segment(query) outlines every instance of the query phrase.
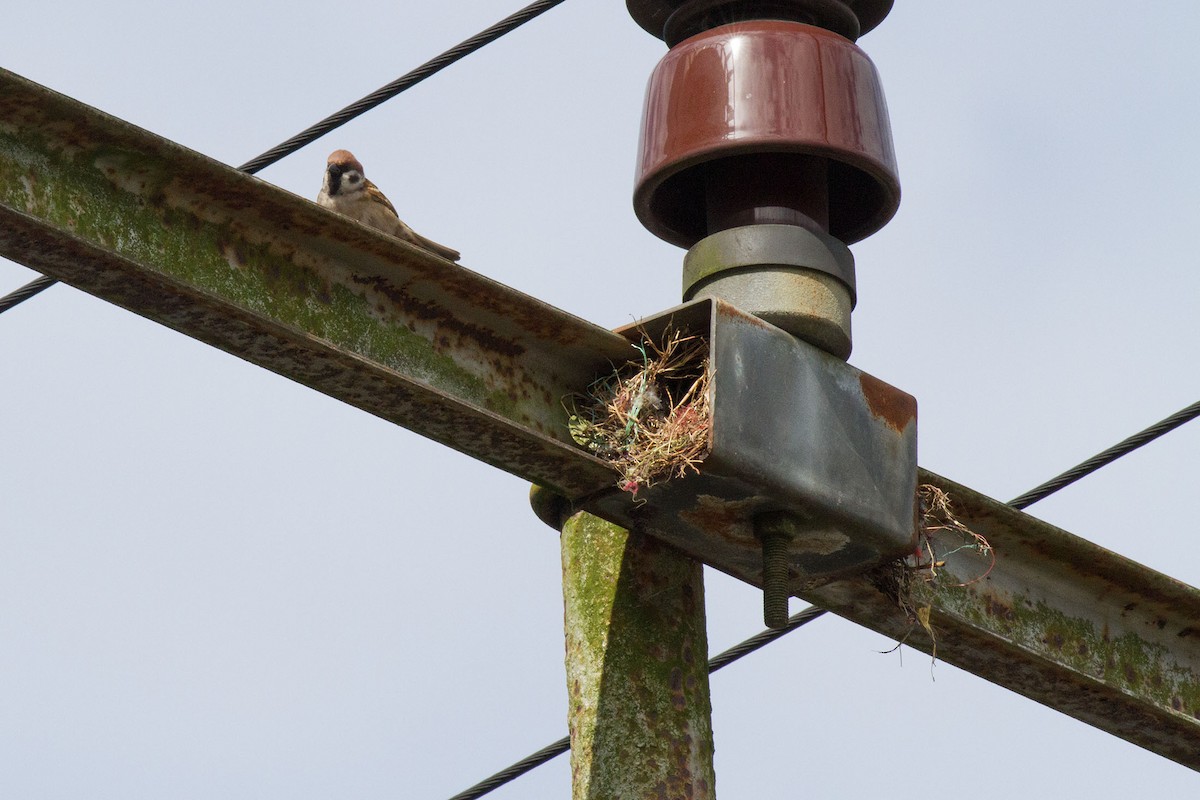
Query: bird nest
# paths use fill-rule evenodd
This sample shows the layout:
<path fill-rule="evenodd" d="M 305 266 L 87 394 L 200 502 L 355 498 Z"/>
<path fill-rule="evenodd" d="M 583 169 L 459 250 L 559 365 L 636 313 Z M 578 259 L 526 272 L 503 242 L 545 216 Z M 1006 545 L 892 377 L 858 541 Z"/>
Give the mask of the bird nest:
<path fill-rule="evenodd" d="M 925 631 L 932 645 L 932 656 L 936 659 L 937 637 L 931 622 L 933 603 L 918 601 L 915 583 L 920 581 L 938 588 L 962 588 L 983 580 L 990 574 L 995 565 L 995 551 L 987 539 L 959 520 L 954 513 L 950 495 L 932 484 L 922 484 L 916 488 L 920 514 L 917 530 L 917 547 L 911 556 L 880 566 L 867 576 L 869 581 L 899 606 L 911 626 L 909 633 L 918 626 Z M 989 565 L 978 575 L 962 582 L 946 583 L 942 577 L 947 558 L 961 551 L 973 552 L 990 560 Z M 898 649 L 908 638 L 907 633 L 892 650 Z"/>
<path fill-rule="evenodd" d="M 984 579 L 991 571 L 995 564 L 995 553 L 987 539 L 964 524 L 955 516 L 949 494 L 930 484 L 923 484 L 918 487 L 917 494 L 921 515 L 919 529 L 919 543 L 912 567 L 928 582 L 935 582 L 939 576 L 938 570 L 944 566 L 948 557 L 960 551 L 971 551 L 990 559 L 990 564 L 983 573 L 955 586 L 966 586 Z"/>
<path fill-rule="evenodd" d="M 618 486 L 636 496 L 640 489 L 695 470 L 708 452 L 711 411 L 709 386 L 711 378 L 706 340 L 671 328 L 657 342 L 643 332 L 641 342 L 634 345 L 640 356 L 593 383 L 585 395 L 571 397 L 567 403 L 570 435 L 576 443 L 615 466 L 620 474 Z"/>

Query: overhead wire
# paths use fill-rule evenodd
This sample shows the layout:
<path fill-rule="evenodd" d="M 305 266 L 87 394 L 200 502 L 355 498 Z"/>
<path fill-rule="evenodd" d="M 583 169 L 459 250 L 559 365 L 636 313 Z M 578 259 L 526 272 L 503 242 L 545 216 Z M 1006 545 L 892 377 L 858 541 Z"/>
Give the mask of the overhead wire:
<path fill-rule="evenodd" d="M 562 754 L 570 749 L 570 737 L 564 737 L 454 796 L 449 800 L 477 800 L 490 792 Z M 829 612 L 825 609 L 811 606 L 791 616 L 783 627 L 776 629 L 767 629 L 709 659 L 708 670 L 711 674 Z"/>
<path fill-rule="evenodd" d="M 407 73 L 240 166 L 238 170 L 252 175 L 269 166 L 408 89 L 565 1 L 561 0 L 538 0 L 439 55 Z M 57 283 L 57 279 L 42 276 L 0 299 L 0 313 L 12 307 Z"/>
<path fill-rule="evenodd" d="M 1200 400 L 1136 434 L 1131 436 L 1056 477 L 1013 499 L 1007 504 L 1018 509 L 1023 509 L 1111 463 L 1148 443 L 1177 428 L 1200 415 Z"/>
<path fill-rule="evenodd" d="M 241 166 L 240 170 L 253 174 L 379 105 L 552 8 L 566 0 L 540 0 L 531 4 L 368 95 Z"/>
<path fill-rule="evenodd" d="M 44 275 L 0 298 L 0 313 L 4 312 L 39 293 L 58 282 L 56 279 Z"/>
<path fill-rule="evenodd" d="M 1075 467 L 1019 496 L 1007 504 L 1017 509 L 1024 509 L 1193 419 L 1200 415 L 1200 400 L 1081 463 Z M 564 737 L 453 797 L 449 800 L 477 800 L 493 790 L 545 763 L 570 749 L 569 737 Z M 765 630 L 709 660 L 710 674 L 780 638 L 829 611 L 817 606 L 811 606 L 790 617 L 783 628 Z"/>
<path fill-rule="evenodd" d="M 566 736 L 517 762 L 473 786 L 453 796 L 450 800 L 476 800 L 562 754 L 570 750 L 570 737 Z"/>

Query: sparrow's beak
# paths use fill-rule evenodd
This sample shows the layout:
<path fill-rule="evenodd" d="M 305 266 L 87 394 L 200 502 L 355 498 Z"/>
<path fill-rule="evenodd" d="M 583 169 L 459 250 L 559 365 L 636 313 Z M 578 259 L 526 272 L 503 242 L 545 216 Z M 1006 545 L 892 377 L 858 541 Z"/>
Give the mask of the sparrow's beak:
<path fill-rule="evenodd" d="M 327 167 L 328 183 L 328 190 L 329 194 L 336 194 L 340 187 L 340 181 L 345 169 L 342 165 L 336 164 L 331 164 Z"/>

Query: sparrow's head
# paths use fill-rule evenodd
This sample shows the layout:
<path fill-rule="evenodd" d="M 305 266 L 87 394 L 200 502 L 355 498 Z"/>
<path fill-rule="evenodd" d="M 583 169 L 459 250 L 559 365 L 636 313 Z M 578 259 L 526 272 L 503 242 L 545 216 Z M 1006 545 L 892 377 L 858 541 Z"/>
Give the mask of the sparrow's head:
<path fill-rule="evenodd" d="M 348 150 L 336 150 L 329 156 L 324 179 L 324 189 L 329 196 L 348 195 L 361 191 L 366 187 L 366 180 L 362 165 Z"/>

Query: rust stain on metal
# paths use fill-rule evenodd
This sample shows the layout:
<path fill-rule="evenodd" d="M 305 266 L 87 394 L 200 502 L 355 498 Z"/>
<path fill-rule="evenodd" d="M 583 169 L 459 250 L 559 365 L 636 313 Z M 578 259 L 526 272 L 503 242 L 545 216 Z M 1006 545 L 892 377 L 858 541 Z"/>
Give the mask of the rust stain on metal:
<path fill-rule="evenodd" d="M 983 596 L 984 606 L 984 611 L 989 616 L 1005 620 L 1011 620 L 1013 616 L 1013 609 L 993 596 L 989 595 Z"/>
<path fill-rule="evenodd" d="M 355 274 L 350 277 L 354 283 L 372 288 L 390 299 L 394 309 L 401 309 L 414 319 L 433 323 L 441 333 L 438 341 L 445 346 L 461 345 L 465 339 L 473 342 L 489 352 L 496 353 L 511 359 L 521 356 L 525 351 L 524 347 L 489 330 L 458 317 L 443 305 L 433 301 L 415 298 L 405 287 L 396 285 L 382 276 L 375 275 L 369 276 Z M 452 343 L 448 334 L 458 335 Z"/>
<path fill-rule="evenodd" d="M 679 511 L 679 518 L 688 524 L 700 529 L 711 535 L 717 536 L 728 542 L 758 550 L 760 546 L 754 534 L 751 519 L 755 511 L 767 501 L 760 498 L 753 498 L 745 500 L 728 500 L 710 495 L 702 494 L 697 496 L 693 508 Z"/>
<path fill-rule="evenodd" d="M 903 431 L 916 417 L 917 407 L 915 398 L 866 373 L 861 373 L 859 379 L 862 393 L 872 414 L 885 422 L 896 431 Z"/>

